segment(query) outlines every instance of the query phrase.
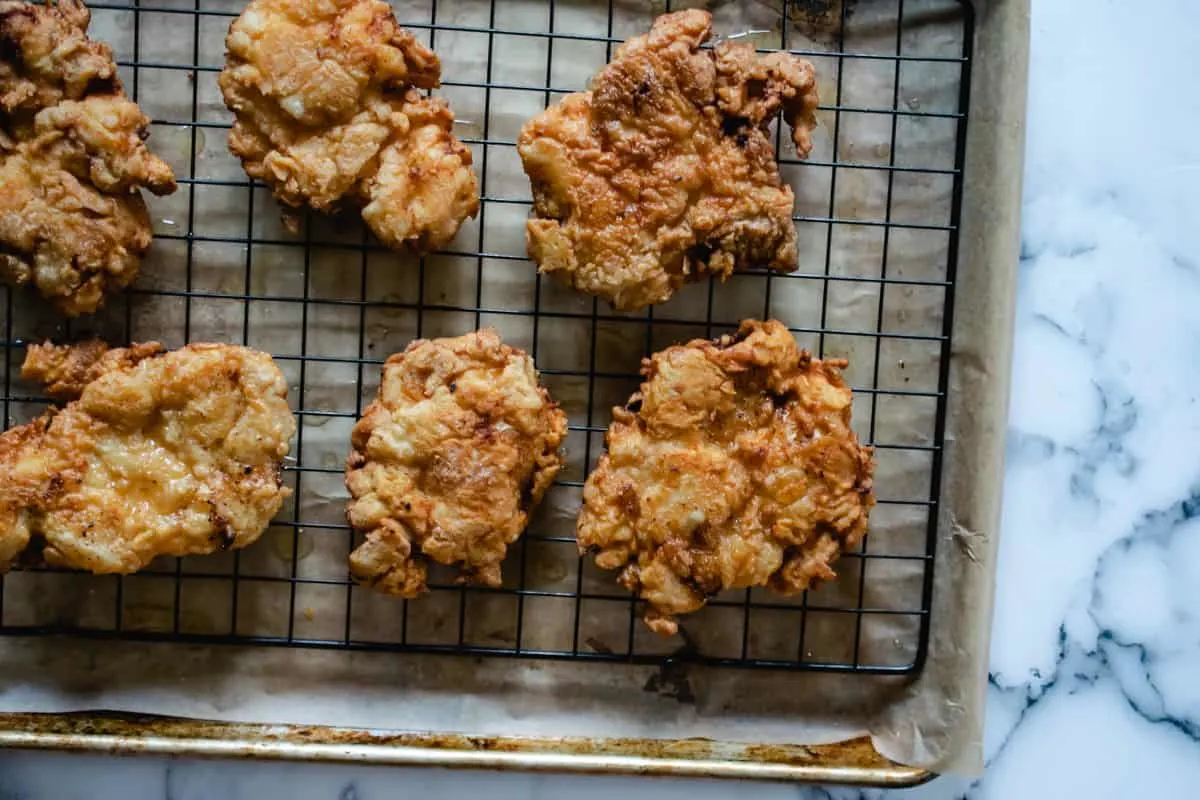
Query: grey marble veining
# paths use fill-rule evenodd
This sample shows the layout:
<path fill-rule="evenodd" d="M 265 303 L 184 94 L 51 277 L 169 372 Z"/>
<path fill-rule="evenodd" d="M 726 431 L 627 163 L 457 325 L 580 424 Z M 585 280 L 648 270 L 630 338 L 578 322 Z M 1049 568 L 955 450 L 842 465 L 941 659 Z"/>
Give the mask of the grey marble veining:
<path fill-rule="evenodd" d="M 660 799 L 728 797 L 732 791 L 756 798 L 943 798 L 1182 797 L 1195 795 L 1200 782 L 1200 460 L 1200 371 L 1200 193 L 1195 188 L 1200 172 L 1200 96 L 1193 84 L 1200 67 L 1200 6 L 1188 0 L 1161 0 L 1148 6 L 1112 0 L 1035 0 L 1024 231 L 1004 526 L 990 677 L 986 775 L 979 781 L 950 778 L 898 793 L 678 781 L 507 775 L 280 764 L 215 763 L 11 753 L 0 754 L 0 798 L 98 798 L 194 800 L 287 797 L 297 800 L 372 800 L 385 797 L 606 798 L 623 793 Z"/>

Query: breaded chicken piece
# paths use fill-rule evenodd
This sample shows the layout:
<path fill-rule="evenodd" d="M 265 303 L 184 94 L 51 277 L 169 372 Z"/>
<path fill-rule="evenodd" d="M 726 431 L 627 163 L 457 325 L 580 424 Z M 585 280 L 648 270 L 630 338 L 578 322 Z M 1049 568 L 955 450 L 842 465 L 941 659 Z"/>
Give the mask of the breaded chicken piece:
<path fill-rule="evenodd" d="M 149 122 L 136 105 L 125 97 L 108 45 L 87 39 L 88 10 L 76 0 L 61 0 L 55 6 L 0 0 L 0 277 L 11 284 L 31 284 L 70 317 L 94 311 L 102 304 L 106 293 L 128 286 L 137 275 L 141 260 L 151 241 L 150 221 L 139 188 L 163 195 L 177 188 L 170 167 L 145 147 Z"/>
<path fill-rule="evenodd" d="M 441 66 L 435 54 L 398 25 L 388 4 L 379 0 L 253 0 L 229 29 L 226 66 L 218 79 L 226 104 L 236 117 L 228 145 L 250 176 L 264 181 L 286 206 L 332 212 L 345 205 L 360 206 L 367 225 L 385 245 L 423 250 L 443 245 L 452 239 L 464 220 L 478 213 L 479 194 L 470 151 L 451 133 L 454 119 L 445 100 L 423 96 L 419 90 L 438 87 Z"/>
<path fill-rule="evenodd" d="M 195 344 L 167 353 L 156 342 L 111 350 L 94 342 L 75 346 L 30 345 L 21 376 L 44 383 L 53 396 L 67 403 L 0 435 L 0 573 L 25 553 L 27 559 L 99 573 L 133 573 L 161 555 L 182 556 L 246 547 L 259 537 L 291 491 L 281 485 L 281 468 L 296 424 L 287 404 L 287 381 L 268 354 L 238 346 Z"/>
<path fill-rule="evenodd" d="M 493 330 L 486 329 L 458 337 L 417 341 L 385 363 L 379 395 L 354 428 L 345 479 L 352 498 L 347 507 L 348 522 L 366 538 L 349 558 L 353 578 L 391 595 L 412 598 L 426 589 L 426 559 L 460 567 L 460 581 L 498 587 L 507 547 L 519 537 L 562 464 L 558 450 L 567 430 L 567 418 L 540 385 L 531 357 L 503 343 Z"/>
<path fill-rule="evenodd" d="M 872 490 L 873 459 L 870 449 L 862 447 L 850 427 L 851 393 L 840 374 L 841 360 L 818 361 L 800 348 L 781 322 L 744 321 L 736 335 L 670 347 L 643 362 L 645 381 L 624 408 L 617 408 L 606 438 L 608 449 L 586 482 L 577 533 L 580 550 L 594 552 L 598 567 L 619 570 L 621 583 L 648 603 L 644 622 L 659 634 L 676 633 L 676 616 L 700 609 L 708 597 L 723 590 L 765 585 L 788 596 L 835 577 L 831 565 L 843 550 L 855 548 L 867 530 L 868 515 L 875 502 Z"/>
<path fill-rule="evenodd" d="M 590 91 L 569 95 L 526 123 L 517 147 L 533 187 L 533 216 L 527 222 L 527 250 L 542 272 L 556 273 L 577 289 L 605 299 L 618 309 L 630 310 L 665 301 L 683 284 L 711 275 L 726 277 L 735 270 L 758 266 L 788 272 L 796 269 L 797 251 L 792 189 L 783 183 L 766 127 L 781 110 L 801 156 L 809 154 L 818 96 L 813 66 L 784 52 L 760 56 L 748 42 L 721 41 L 709 52 L 699 48 L 711 35 L 711 14 L 691 9 L 659 17 L 648 34 L 626 40 L 592 82 Z"/>

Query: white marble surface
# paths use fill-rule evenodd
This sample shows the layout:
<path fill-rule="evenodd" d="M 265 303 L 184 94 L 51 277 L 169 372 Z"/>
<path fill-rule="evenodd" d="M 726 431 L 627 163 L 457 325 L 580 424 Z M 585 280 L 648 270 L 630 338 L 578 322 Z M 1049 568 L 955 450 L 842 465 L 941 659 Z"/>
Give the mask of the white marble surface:
<path fill-rule="evenodd" d="M 1160 0 L 1136 6 L 1124 0 L 1035 0 L 1024 235 L 1006 503 L 992 658 L 986 775 L 975 784 L 948 778 L 897 795 L 925 798 L 1195 797 L 1200 777 L 1200 542 L 1199 378 L 1195 366 L 1200 355 L 1200 197 L 1200 142 L 1193 127 L 1200 124 L 1200 5 L 1189 0 Z M 297 800 L 372 800 L 389 797 L 589 798 L 625 793 L 661 799 L 727 797 L 729 784 L 262 764 L 175 762 L 9 752 L 0 754 L 0 800 L 95 798 L 202 800 L 288 796 Z M 882 793 L 755 785 L 735 789 L 748 797 L 880 797 Z"/>

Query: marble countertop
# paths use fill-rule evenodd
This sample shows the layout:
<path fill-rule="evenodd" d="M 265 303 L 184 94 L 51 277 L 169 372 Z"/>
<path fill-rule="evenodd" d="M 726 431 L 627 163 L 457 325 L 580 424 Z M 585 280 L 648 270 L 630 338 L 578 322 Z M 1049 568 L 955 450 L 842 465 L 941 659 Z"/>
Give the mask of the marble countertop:
<path fill-rule="evenodd" d="M 1022 258 L 1004 521 L 991 661 L 986 774 L 977 782 L 944 777 L 917 789 L 893 793 L 770 785 L 737 787 L 746 797 L 991 798 L 1186 796 L 1200 782 L 1200 563 L 1200 464 L 1189 444 L 1200 436 L 1199 382 L 1188 380 L 1200 349 L 1200 242 L 1191 227 L 1200 219 L 1200 145 L 1191 126 L 1200 122 L 1200 95 L 1190 83 L 1200 71 L 1200 5 L 1188 0 L 1157 0 L 1154 13 L 1136 12 L 1123 0 L 1035 0 Z M 390 796 L 522 798 L 607 798 L 623 792 L 662 799 L 728 797 L 729 783 L 517 775 L 260 763 L 195 762 L 0 752 L 0 800 L 95 798 L 198 800 L 287 796 L 299 800 L 370 800 Z"/>

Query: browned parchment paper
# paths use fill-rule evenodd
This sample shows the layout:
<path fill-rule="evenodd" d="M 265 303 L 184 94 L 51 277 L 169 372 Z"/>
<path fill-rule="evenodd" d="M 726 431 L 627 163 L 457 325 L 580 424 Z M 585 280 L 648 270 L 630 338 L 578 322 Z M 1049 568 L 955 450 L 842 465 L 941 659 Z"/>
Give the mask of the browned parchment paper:
<path fill-rule="evenodd" d="M 788 277 L 738 276 L 721 286 L 693 285 L 647 316 L 602 311 L 593 329 L 590 299 L 536 276 L 524 257 L 523 224 L 530 194 L 512 143 L 524 121 L 566 90 L 578 90 L 606 59 L 607 42 L 644 31 L 663 4 L 617 0 L 610 29 L 608 5 L 580 0 L 544 2 L 451 2 L 401 1 L 396 14 L 428 40 L 434 23 L 475 29 L 434 34 L 448 96 L 483 177 L 484 210 L 445 253 L 417 261 L 363 243 L 358 220 L 314 218 L 299 238 L 286 232 L 265 189 L 251 189 L 223 143 L 229 119 L 214 83 L 234 0 L 205 0 L 196 38 L 182 0 L 142 4 L 135 54 L 132 11 L 97 10 L 92 32 L 112 43 L 121 61 L 159 65 L 125 73 L 128 86 L 156 121 L 151 144 L 187 179 L 175 197 L 150 200 L 158 238 L 133 295 L 70 328 L 22 295 L 11 306 L 13 336 L 29 339 L 98 333 L 112 339 L 243 342 L 273 352 L 289 376 L 300 421 L 294 503 L 259 543 L 242 553 L 157 563 L 146 574 L 122 579 L 18 571 L 4 580 L 4 624 L 70 624 L 135 632 L 290 637 L 335 645 L 340 639 L 456 643 L 461 613 L 468 644 L 510 647 L 519 641 L 514 597 L 449 588 L 448 573 L 433 573 L 447 587 L 408 605 L 346 584 L 342 465 L 355 413 L 375 393 L 379 362 L 417 336 L 453 335 L 491 324 L 511 343 L 535 352 L 546 382 L 572 420 L 564 481 L 548 496 L 531 530 L 545 536 L 570 537 L 585 468 L 599 456 L 609 409 L 637 386 L 636 365 L 647 350 L 728 330 L 744 317 L 774 316 L 790 324 L 808 348 L 849 359 L 857 431 L 878 444 L 877 492 L 886 501 L 929 497 L 946 287 L 872 280 L 947 281 L 961 64 L 814 55 L 825 105 L 810 164 L 798 165 L 785 136 L 779 155 L 797 195 L 801 271 Z M 1025 3 L 981 3 L 975 70 L 989 77 L 973 98 L 942 487 L 930 649 L 923 671 L 883 676 L 567 663 L 536 660 L 37 638 L 0 640 L 0 709 L 10 711 L 113 709 L 229 720 L 474 733 L 719 739 L 745 742 L 818 743 L 870 732 L 881 752 L 900 762 L 942 770 L 977 770 L 1002 447 L 1024 94 L 988 70 L 1024 71 Z M 684 624 L 695 647 L 707 655 L 739 657 L 745 629 L 749 657 L 845 662 L 885 666 L 910 664 L 917 655 L 919 617 L 901 612 L 920 608 L 926 561 L 850 558 L 840 564 L 841 579 L 809 594 L 803 648 L 798 625 L 800 598 L 747 614 L 739 602 L 695 614 Z M 506 584 L 554 592 L 582 590 L 580 639 L 584 649 L 628 652 L 631 627 L 634 651 L 670 653 L 682 644 L 643 631 L 612 575 L 577 562 L 572 542 L 529 539 L 505 563 Z M 899 38 L 896 0 L 849 6 L 842 50 L 864 53 L 960 55 L 965 13 L 955 0 L 906 0 Z M 776 2 L 711 3 L 720 35 L 748 34 L 760 47 L 835 50 L 841 3 L 795 3 L 786 23 Z M 928 503 L 891 502 L 876 508 L 869 539 L 870 552 L 908 556 L 924 553 Z M 549 595 L 524 601 L 519 643 L 524 649 L 570 649 L 575 599 Z M 39 413 L 38 402 L 14 402 L 11 423 Z M 484 28 L 538 33 L 551 28 L 569 39 L 485 33 Z M 904 115 L 872 113 L 892 106 L 894 91 Z"/>

